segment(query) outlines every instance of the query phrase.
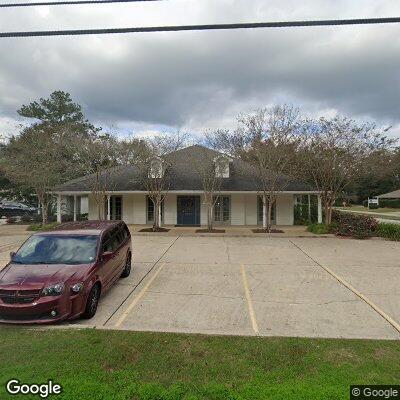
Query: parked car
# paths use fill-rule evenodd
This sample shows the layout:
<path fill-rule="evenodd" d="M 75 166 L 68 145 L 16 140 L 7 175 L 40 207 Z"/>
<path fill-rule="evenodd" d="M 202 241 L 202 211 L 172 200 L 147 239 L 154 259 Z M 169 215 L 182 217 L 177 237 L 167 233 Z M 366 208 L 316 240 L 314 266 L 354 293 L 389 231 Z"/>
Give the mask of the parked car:
<path fill-rule="evenodd" d="M 21 217 L 25 215 L 32 215 L 36 213 L 37 212 L 37 208 L 28 206 L 22 203 L 8 201 L 4 201 L 0 203 L 0 217 L 4 216 L 7 217 L 17 217 L 17 216 Z"/>
<path fill-rule="evenodd" d="M 130 231 L 123 221 L 82 221 L 62 224 L 52 231 L 38 233 L 31 236 L 15 253 L 10 253 L 11 261 L 0 273 L 0 322 L 13 323 L 48 323 L 74 319 L 80 317 L 91 318 L 95 315 L 100 297 L 116 283 L 118 279 L 128 277 L 131 271 L 132 248 Z"/>

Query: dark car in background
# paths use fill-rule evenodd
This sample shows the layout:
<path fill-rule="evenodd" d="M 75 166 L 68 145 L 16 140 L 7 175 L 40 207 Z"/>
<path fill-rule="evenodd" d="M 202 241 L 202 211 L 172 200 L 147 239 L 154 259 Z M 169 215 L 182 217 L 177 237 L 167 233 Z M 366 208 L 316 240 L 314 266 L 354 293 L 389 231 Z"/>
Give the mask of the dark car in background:
<path fill-rule="evenodd" d="M 52 231 L 38 233 L 31 236 L 15 253 L 11 253 L 11 261 L 0 273 L 0 322 L 13 323 L 48 323 L 81 317 L 91 318 L 95 315 L 100 297 L 120 278 L 128 277 L 131 270 L 132 253 L 130 231 L 123 221 L 85 221 L 62 224 Z"/>
<path fill-rule="evenodd" d="M 3 201 L 1 202 L 0 203 L 0 218 L 3 217 L 21 217 L 25 215 L 30 215 L 32 216 L 37 213 L 38 209 L 36 207 L 32 207 L 24 204 L 23 203 L 7 201 Z"/>

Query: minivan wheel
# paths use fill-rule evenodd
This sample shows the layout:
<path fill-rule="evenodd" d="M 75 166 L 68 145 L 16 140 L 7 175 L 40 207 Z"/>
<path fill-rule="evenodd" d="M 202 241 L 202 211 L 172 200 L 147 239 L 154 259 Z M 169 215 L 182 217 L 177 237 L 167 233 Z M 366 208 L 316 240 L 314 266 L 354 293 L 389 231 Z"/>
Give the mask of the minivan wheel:
<path fill-rule="evenodd" d="M 97 284 L 92 287 L 92 288 L 89 294 L 86 305 L 85 310 L 85 311 L 82 316 L 85 319 L 89 319 L 93 318 L 96 313 L 99 300 L 100 296 L 100 288 L 98 284 Z"/>
<path fill-rule="evenodd" d="M 126 278 L 130 275 L 131 269 L 131 253 L 129 253 L 127 257 L 124 269 L 121 275 L 121 278 Z"/>

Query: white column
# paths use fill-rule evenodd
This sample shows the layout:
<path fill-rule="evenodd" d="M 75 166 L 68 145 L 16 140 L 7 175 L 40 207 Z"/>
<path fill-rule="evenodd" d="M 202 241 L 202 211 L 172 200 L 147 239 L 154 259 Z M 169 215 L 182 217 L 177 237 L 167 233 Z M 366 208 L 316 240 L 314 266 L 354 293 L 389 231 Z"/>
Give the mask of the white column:
<path fill-rule="evenodd" d="M 78 196 L 74 195 L 73 208 L 73 221 L 76 221 L 77 219 L 77 197 Z"/>
<path fill-rule="evenodd" d="M 107 220 L 111 220 L 111 200 L 110 195 L 107 195 Z"/>
<path fill-rule="evenodd" d="M 318 223 L 322 223 L 322 204 L 321 197 L 322 196 L 318 195 Z"/>
<path fill-rule="evenodd" d="M 61 194 L 58 194 L 57 199 L 57 222 L 61 223 L 62 222 L 61 205 Z"/>
<path fill-rule="evenodd" d="M 263 195 L 263 227 L 265 230 L 267 226 L 266 215 L 266 197 L 267 196 Z"/>

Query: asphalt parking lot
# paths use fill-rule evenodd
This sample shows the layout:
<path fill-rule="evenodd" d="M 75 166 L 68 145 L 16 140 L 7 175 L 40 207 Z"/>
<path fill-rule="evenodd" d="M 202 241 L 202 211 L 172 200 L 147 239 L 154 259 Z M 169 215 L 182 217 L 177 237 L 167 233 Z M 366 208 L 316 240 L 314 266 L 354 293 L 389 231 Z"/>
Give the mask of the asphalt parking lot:
<path fill-rule="evenodd" d="M 79 327 L 87 325 L 115 329 L 237 335 L 328 337 L 400 339 L 400 333 L 392 326 L 400 323 L 400 243 L 377 240 L 362 241 L 332 238 L 282 238 L 133 236 L 134 257 L 131 277 L 122 280 L 101 299 L 96 317 L 89 321 L 78 320 L 69 325 Z M 0 262 L 10 250 L 2 251 L 2 246 L 7 245 L 3 236 L 0 245 Z"/>

